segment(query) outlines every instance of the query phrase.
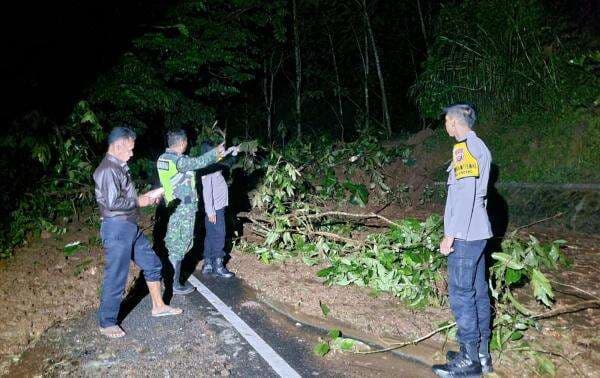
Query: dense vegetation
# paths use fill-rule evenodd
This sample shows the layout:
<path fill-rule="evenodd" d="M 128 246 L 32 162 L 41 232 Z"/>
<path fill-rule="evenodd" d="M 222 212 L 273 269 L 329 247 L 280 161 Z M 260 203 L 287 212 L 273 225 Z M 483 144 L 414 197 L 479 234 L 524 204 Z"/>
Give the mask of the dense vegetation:
<path fill-rule="evenodd" d="M 334 143 L 364 138 L 366 132 L 378 139 L 401 135 L 435 123 L 441 106 L 456 101 L 471 101 L 480 109 L 481 132 L 488 140 L 501 171 L 501 179 L 540 182 L 597 182 L 599 130 L 598 119 L 598 41 L 593 38 L 597 10 L 592 2 L 580 1 L 579 13 L 560 1 L 546 6 L 534 1 L 390 2 L 259 1 L 189 0 L 170 5 L 157 1 L 145 9 L 116 7 L 122 15 L 116 29 L 132 39 L 119 42 L 120 51 L 102 61 L 101 70 L 75 101 L 67 119 L 47 109 L 48 104 L 32 103 L 29 109 L 23 96 L 13 113 L 6 112 L 8 126 L 2 136 L 3 205 L 0 244 L 5 255 L 32 231 L 60 231 L 59 224 L 77 215 L 77 208 L 91 199 L 90 172 L 104 150 L 103 139 L 108 128 L 126 123 L 140 134 L 133 170 L 139 177 L 152 180 L 152 160 L 163 147 L 165 129 L 184 127 L 197 138 L 216 120 L 229 137 L 257 138 L 266 146 L 280 146 L 321 135 Z M 425 143 L 432 151 L 449 143 L 439 131 Z M 107 51 L 107 44 L 97 35 L 93 41 Z M 110 11 L 104 13 L 105 28 L 110 24 Z M 127 30 L 128 20 L 142 24 Z M 85 50 L 88 62 L 92 59 L 90 49 Z M 75 24 L 82 27 L 77 12 Z"/>
<path fill-rule="evenodd" d="M 598 110 L 600 103 L 599 78 L 600 56 L 597 39 L 587 46 L 575 28 L 565 18 L 557 17 L 554 9 L 536 1 L 498 1 L 466 1 L 456 6 L 442 8 L 435 29 L 436 36 L 424 65 L 424 69 L 411 89 L 421 112 L 427 117 L 434 118 L 444 104 L 465 101 L 476 105 L 480 111 L 481 125 L 478 131 L 486 140 L 501 171 L 501 181 L 564 183 L 562 182 L 598 182 L 600 178 L 598 174 L 600 133 Z M 440 133 L 429 141 L 429 148 L 447 150 L 452 142 Z"/>
<path fill-rule="evenodd" d="M 297 259 L 310 266 L 318 265 L 322 267 L 316 274 L 328 285 L 369 287 L 373 296 L 386 291 L 413 308 L 447 305 L 447 285 L 445 281 L 446 258 L 439 253 L 439 244 L 443 235 L 441 217 L 435 213 L 422 221 L 415 219 L 389 219 L 363 209 L 371 193 L 386 202 L 395 201 L 403 194 L 390 189 L 382 172 L 386 161 L 396 157 L 396 150 L 381 149 L 368 141 L 349 143 L 338 149 L 322 140 L 320 144 L 293 144 L 257 162 L 253 169 L 263 172 L 264 178 L 251 194 L 251 211 L 242 215 L 250 221 L 249 234 L 239 240 L 236 248 L 255 255 L 264 263 L 276 263 L 288 259 Z M 562 239 L 548 244 L 540 243 L 533 235 L 523 239 L 514 231 L 495 247 L 490 268 L 490 288 L 494 301 L 495 312 L 491 348 L 499 352 L 514 350 L 526 351 L 536 363 L 537 372 L 553 374 L 554 365 L 537 346 L 524 337 L 528 329 L 539 327 L 538 320 L 553 313 L 554 293 L 551 281 L 544 272 L 568 267 L 569 263 L 561 251 Z M 318 344 L 314 352 L 323 356 L 331 349 L 361 351 L 356 341 L 344 338 L 334 330 L 330 341 Z M 526 285 L 531 289 L 534 298 L 550 310 L 536 313 L 518 300 L 513 291 Z M 357 171 L 368 172 L 371 191 L 363 184 L 354 183 L 349 180 Z M 450 320 L 431 325 L 453 337 L 455 330 Z M 334 174 L 326 174 L 343 165 L 342 180 Z M 356 204 L 354 212 L 345 211 L 341 203 Z M 402 159 L 408 165 L 411 161 L 407 152 Z M 325 315 L 329 310 L 325 304 L 320 304 Z M 307 156 L 319 156 L 307 162 Z"/>

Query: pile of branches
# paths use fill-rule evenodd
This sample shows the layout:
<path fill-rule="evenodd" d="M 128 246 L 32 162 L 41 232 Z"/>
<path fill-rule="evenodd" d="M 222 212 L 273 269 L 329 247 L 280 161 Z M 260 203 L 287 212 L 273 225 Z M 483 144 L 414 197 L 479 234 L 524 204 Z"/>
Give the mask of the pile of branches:
<path fill-rule="evenodd" d="M 252 195 L 253 211 L 239 215 L 247 220 L 253 238 L 248 236 L 238 241 L 238 249 L 256 254 L 264 264 L 290 258 L 299 258 L 307 264 L 324 266 L 317 274 L 328 285 L 355 285 L 369 288 L 376 292 L 390 292 L 412 307 L 424 307 L 428 305 L 444 305 L 446 296 L 445 269 L 446 260 L 439 252 L 439 243 L 443 235 L 441 216 L 435 214 L 423 221 L 413 219 L 393 220 L 376 213 L 347 212 L 316 206 L 311 203 L 311 185 L 303 179 L 300 171 L 292 164 L 280 157 L 266 167 L 264 179 Z M 495 313 L 491 349 L 502 351 L 517 350 L 533 354 L 540 366 L 553 369 L 553 363 L 524 339 L 527 330 L 538 327 L 539 320 L 584 309 L 600 307 L 600 299 L 580 289 L 575 289 L 586 294 L 583 302 L 563 307 L 554 308 L 554 286 L 566 286 L 550 279 L 546 272 L 568 267 L 569 262 L 560 249 L 566 241 L 560 240 L 545 244 L 531 236 L 524 238 L 516 230 L 505 238 L 499 249 L 492 254 L 494 263 L 490 268 L 490 289 L 495 300 Z M 517 288 L 531 289 L 537 302 L 545 307 L 546 311 L 534 311 L 518 300 L 514 292 Z M 424 337 L 420 337 L 417 342 L 441 332 L 455 333 L 454 323 L 446 322 Z M 387 349 L 392 349 L 413 343 L 409 341 Z"/>

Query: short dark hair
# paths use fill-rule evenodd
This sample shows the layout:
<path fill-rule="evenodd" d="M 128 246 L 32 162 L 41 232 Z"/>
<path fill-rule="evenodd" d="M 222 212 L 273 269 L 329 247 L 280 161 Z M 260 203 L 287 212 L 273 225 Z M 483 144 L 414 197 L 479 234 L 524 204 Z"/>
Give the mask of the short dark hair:
<path fill-rule="evenodd" d="M 167 135 L 167 139 L 168 147 L 173 147 L 179 143 L 185 141 L 187 141 L 187 136 L 184 130 L 178 129 L 180 130 L 173 130 L 168 132 Z"/>
<path fill-rule="evenodd" d="M 112 129 L 108 136 L 108 144 L 110 145 L 117 141 L 121 139 L 130 139 L 135 140 L 136 138 L 136 133 L 132 130 L 130 128 L 126 127 L 119 126 Z"/>
<path fill-rule="evenodd" d="M 467 126 L 472 129 L 474 127 L 476 119 L 476 112 L 474 108 L 471 104 L 465 103 L 458 103 L 447 107 L 443 109 L 444 114 L 449 114 L 453 117 L 458 117 L 462 118 Z"/>

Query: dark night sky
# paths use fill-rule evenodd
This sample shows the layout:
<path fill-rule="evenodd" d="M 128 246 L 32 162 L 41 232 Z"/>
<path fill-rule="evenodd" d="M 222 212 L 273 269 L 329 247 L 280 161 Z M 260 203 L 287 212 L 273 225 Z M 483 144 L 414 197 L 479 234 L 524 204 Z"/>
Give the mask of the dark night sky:
<path fill-rule="evenodd" d="M 0 75 L 5 100 L 1 111 L 3 123 L 31 109 L 39 109 L 59 121 L 66 116 L 87 85 L 102 71 L 110 67 L 118 56 L 126 49 L 132 36 L 143 31 L 143 25 L 151 20 L 158 12 L 160 5 L 158 1 L 66 1 L 33 3 L 21 2 L 9 11 L 3 11 L 2 21 L 3 57 L 0 63 Z"/>
<path fill-rule="evenodd" d="M 81 98 L 86 87 L 103 71 L 111 67 L 119 55 L 126 50 L 132 37 L 145 31 L 145 26 L 163 15 L 166 6 L 174 1 L 158 0 L 133 0 L 129 1 L 107 0 L 64 1 L 19 2 L 12 3 L 12 7 L 3 9 L 0 22 L 2 54 L 0 61 L 0 78 L 5 99 L 0 110 L 0 120 L 3 124 L 32 109 L 38 109 L 59 123 L 71 112 L 74 102 Z M 594 24 L 600 10 L 600 2 L 592 0 L 546 0 L 562 12 L 570 13 L 573 19 L 581 23 Z M 388 63 L 398 59 L 398 40 L 384 33 L 381 37 L 382 47 L 387 53 Z M 383 27 L 387 30 L 391 21 L 386 19 L 390 6 L 394 8 L 394 2 L 381 1 L 377 8 L 383 11 Z M 396 94 L 399 90 L 406 90 L 406 84 L 395 83 L 392 76 L 388 89 Z M 405 101 L 404 96 L 395 96 L 397 100 Z"/>

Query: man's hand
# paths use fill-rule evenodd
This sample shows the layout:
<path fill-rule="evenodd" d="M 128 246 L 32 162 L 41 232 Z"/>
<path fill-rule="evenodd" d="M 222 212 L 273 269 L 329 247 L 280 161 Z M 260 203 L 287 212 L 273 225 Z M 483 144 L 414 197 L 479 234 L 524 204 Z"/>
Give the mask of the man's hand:
<path fill-rule="evenodd" d="M 239 146 L 231 146 L 233 147 L 229 147 L 225 152 L 225 156 L 229 155 L 231 152 L 232 156 L 236 156 L 239 152 Z"/>
<path fill-rule="evenodd" d="M 455 250 L 452 246 L 454 241 L 454 237 L 450 236 L 444 236 L 440 244 L 440 252 L 445 256 L 447 256 Z"/>
<path fill-rule="evenodd" d="M 217 160 L 220 160 L 227 155 L 226 151 L 225 150 L 225 143 L 222 143 L 216 147 L 216 150 Z"/>
<path fill-rule="evenodd" d="M 208 215 L 208 219 L 210 223 L 215 224 L 216 224 L 216 214 L 212 214 L 214 215 Z"/>
<path fill-rule="evenodd" d="M 143 195 L 142 195 L 138 197 L 138 205 L 140 208 L 152 205 L 158 202 L 160 198 L 154 198 L 149 196 Z"/>

